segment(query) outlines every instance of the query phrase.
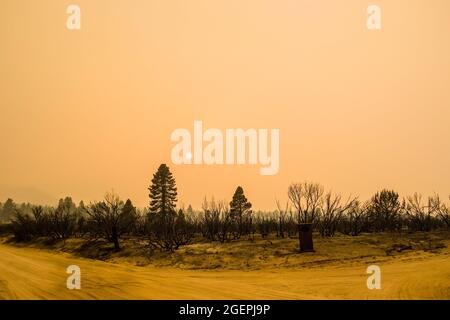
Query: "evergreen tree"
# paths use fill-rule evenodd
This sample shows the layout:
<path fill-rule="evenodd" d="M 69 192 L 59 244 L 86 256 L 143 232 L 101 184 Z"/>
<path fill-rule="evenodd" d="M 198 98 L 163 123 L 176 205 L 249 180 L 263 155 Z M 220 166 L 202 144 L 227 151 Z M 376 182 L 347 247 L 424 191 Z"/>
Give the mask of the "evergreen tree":
<path fill-rule="evenodd" d="M 130 199 L 127 199 L 125 203 L 123 208 L 123 212 L 128 215 L 135 215 L 136 213 L 136 209 L 133 205 Z"/>
<path fill-rule="evenodd" d="M 194 213 L 194 211 L 191 205 L 189 203 L 189 205 L 186 211 L 187 216 L 192 217 L 193 217 Z"/>
<path fill-rule="evenodd" d="M 177 213 L 176 209 L 177 193 L 176 183 L 169 169 L 165 164 L 161 164 L 157 171 L 154 175 L 152 180 L 152 184 L 149 189 L 151 197 L 149 214 L 147 216 L 147 221 L 149 241 L 150 246 L 154 248 L 158 248 L 163 251 L 168 251 L 172 252 L 177 249 L 182 245 L 189 243 L 193 236 L 193 232 L 186 220 L 183 210 L 181 210 Z"/>
<path fill-rule="evenodd" d="M 73 202 L 71 197 L 67 197 L 59 200 L 57 208 L 51 211 L 49 215 L 51 227 L 51 234 L 54 239 L 66 239 L 74 233 L 77 226 L 77 211 L 76 206 Z"/>
<path fill-rule="evenodd" d="M 9 222 L 14 215 L 16 211 L 16 205 L 12 199 L 8 198 L 6 202 L 3 205 L 3 206 L 0 218 L 0 222 Z"/>
<path fill-rule="evenodd" d="M 252 205 L 247 199 L 244 194 L 243 188 L 239 185 L 236 190 L 230 203 L 230 214 L 233 220 L 237 223 L 238 227 L 237 233 L 235 233 L 235 238 L 242 235 L 250 232 L 251 223 L 252 223 L 250 214 L 252 213 L 251 209 Z"/>
<path fill-rule="evenodd" d="M 235 216 L 241 216 L 247 213 L 251 213 L 251 209 L 252 205 L 247 199 L 244 194 L 243 188 L 240 186 L 238 186 L 234 194 L 231 202 L 230 203 L 230 210 L 234 217 Z"/>
<path fill-rule="evenodd" d="M 151 200 L 150 203 L 150 214 L 160 214 L 163 216 L 175 213 L 175 210 L 177 198 L 177 191 L 175 179 L 169 169 L 165 164 L 161 164 L 158 169 L 156 173 L 153 175 L 152 184 L 149 188 L 150 193 L 149 196 Z"/>
<path fill-rule="evenodd" d="M 78 205 L 78 207 L 76 207 L 78 217 L 83 217 L 86 213 L 86 206 L 83 201 L 84 200 L 81 200 Z"/>
<path fill-rule="evenodd" d="M 136 222 L 138 218 L 138 214 L 136 208 L 132 203 L 130 199 L 127 199 L 122 210 L 121 224 L 121 228 L 126 230 L 123 231 L 126 232 L 133 232 L 136 230 L 135 227 Z"/>

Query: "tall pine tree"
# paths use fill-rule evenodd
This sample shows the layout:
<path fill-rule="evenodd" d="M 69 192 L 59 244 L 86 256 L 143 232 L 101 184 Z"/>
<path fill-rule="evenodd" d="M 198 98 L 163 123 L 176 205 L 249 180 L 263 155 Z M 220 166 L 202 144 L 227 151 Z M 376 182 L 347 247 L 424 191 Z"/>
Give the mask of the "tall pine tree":
<path fill-rule="evenodd" d="M 166 164 L 161 164 L 156 173 L 153 175 L 152 184 L 149 188 L 150 193 L 149 196 L 151 200 L 150 203 L 150 214 L 160 214 L 163 216 L 170 214 L 175 213 L 175 210 L 177 198 L 177 190 L 175 180 Z"/>
<path fill-rule="evenodd" d="M 250 231 L 252 221 L 251 220 L 251 215 L 252 211 L 251 209 L 252 205 L 247 199 L 244 194 L 243 188 L 239 185 L 236 190 L 230 203 L 230 213 L 232 218 L 237 225 L 237 229 L 234 235 L 236 239 L 244 234 L 248 234 Z"/>
<path fill-rule="evenodd" d="M 238 186 L 234 194 L 231 202 L 230 203 L 230 210 L 231 214 L 235 217 L 241 217 L 247 213 L 251 213 L 251 209 L 252 205 L 247 199 L 244 194 L 243 188 L 240 186 Z"/>

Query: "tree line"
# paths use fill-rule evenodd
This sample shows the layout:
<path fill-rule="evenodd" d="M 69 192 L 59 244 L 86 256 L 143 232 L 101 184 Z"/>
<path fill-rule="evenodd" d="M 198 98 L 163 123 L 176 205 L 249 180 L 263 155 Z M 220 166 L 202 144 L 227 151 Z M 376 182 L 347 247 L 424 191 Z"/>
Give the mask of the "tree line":
<path fill-rule="evenodd" d="M 287 194 L 288 198 L 284 206 L 276 201 L 277 210 L 273 212 L 253 212 L 251 203 L 245 196 L 243 188 L 238 185 L 230 202 L 204 198 L 201 211 L 193 211 L 192 206 L 177 208 L 177 189 L 175 179 L 166 164 L 161 164 L 152 179 L 149 188 L 150 206 L 145 209 L 137 209 L 129 198 L 123 202 L 115 192 L 108 192 L 102 201 L 85 205 L 82 201 L 77 205 L 68 197 L 61 199 L 56 207 L 40 206 L 25 204 L 18 206 L 10 199 L 0 205 L 1 232 L 12 232 L 16 241 L 28 241 L 41 237 L 48 237 L 57 240 L 65 240 L 71 237 L 78 237 L 93 240 L 103 239 L 111 244 L 115 251 L 120 251 L 122 239 L 126 237 L 138 237 L 146 240 L 151 248 L 171 252 L 194 241 L 213 241 L 226 242 L 241 239 L 253 239 L 257 236 L 264 238 L 273 235 L 279 238 L 297 237 L 299 223 L 311 223 L 314 230 L 324 237 L 332 237 L 339 233 L 354 236 L 364 233 L 378 232 L 427 231 L 450 228 L 450 207 L 436 195 L 426 198 L 416 193 L 403 199 L 394 190 L 383 190 L 375 194 L 370 200 L 363 202 L 352 196 L 345 198 L 330 191 L 325 192 L 324 187 L 316 183 L 305 182 L 290 184 Z"/>

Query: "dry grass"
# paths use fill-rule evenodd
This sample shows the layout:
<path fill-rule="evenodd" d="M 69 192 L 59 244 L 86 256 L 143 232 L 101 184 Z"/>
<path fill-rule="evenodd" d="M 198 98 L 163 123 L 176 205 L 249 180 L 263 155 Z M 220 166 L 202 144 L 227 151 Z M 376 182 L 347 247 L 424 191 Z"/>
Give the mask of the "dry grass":
<path fill-rule="evenodd" d="M 135 240 L 125 240 L 122 253 L 113 253 L 111 245 L 101 242 L 89 242 L 79 239 L 71 239 L 66 242 L 50 243 L 45 239 L 25 244 L 0 243 L 0 299 L 450 299 L 450 242 L 448 233 L 442 233 L 394 235 L 390 234 L 364 235 L 357 237 L 340 236 L 329 239 L 315 238 L 316 253 L 296 253 L 297 239 L 243 240 L 224 244 L 214 243 L 199 243 L 183 247 L 173 254 L 150 252 Z M 73 264 L 80 266 L 82 273 L 82 290 L 68 290 L 66 286 L 66 267 Z M 366 269 L 369 264 L 379 264 L 382 274 L 382 290 L 369 290 L 366 285 L 367 276 Z"/>
<path fill-rule="evenodd" d="M 341 235 L 331 238 L 322 238 L 316 234 L 314 239 L 315 253 L 298 253 L 298 239 L 280 239 L 273 237 L 264 240 L 256 236 L 254 240 L 244 239 L 224 243 L 199 241 L 193 244 L 182 247 L 174 253 L 161 252 L 157 250 L 150 250 L 145 240 L 133 239 L 122 240 L 122 251 L 117 253 L 113 249 L 112 245 L 103 241 L 89 241 L 79 238 L 75 238 L 64 241 L 53 242 L 48 239 L 41 239 L 27 243 L 14 243 L 4 237 L 3 241 L 21 247 L 28 247 L 67 253 L 86 258 L 118 263 L 126 263 L 138 266 L 175 267 L 179 269 L 206 270 L 255 270 L 266 269 L 318 267 L 325 265 L 334 265 L 356 263 L 364 261 L 381 262 L 397 257 L 412 257 L 421 252 L 439 253 L 445 248 L 450 246 L 450 231 L 427 233 L 403 233 L 365 234 L 355 237 Z"/>

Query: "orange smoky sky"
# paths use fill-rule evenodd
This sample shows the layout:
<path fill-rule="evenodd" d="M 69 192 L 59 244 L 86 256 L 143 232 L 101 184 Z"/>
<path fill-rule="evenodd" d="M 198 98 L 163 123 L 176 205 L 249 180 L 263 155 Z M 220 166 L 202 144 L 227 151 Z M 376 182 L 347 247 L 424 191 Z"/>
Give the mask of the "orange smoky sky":
<path fill-rule="evenodd" d="M 298 181 L 315 181 L 338 193 L 358 195 L 364 200 L 381 188 L 392 188 L 404 196 L 416 191 L 428 195 L 439 193 L 446 198 L 450 192 L 450 3 L 446 0 L 345 0 L 164 0 L 72 0 L 0 0 L 0 202 L 11 196 L 17 202 L 53 203 L 65 195 L 87 202 L 101 199 L 106 191 L 113 189 L 124 198 L 131 198 L 137 206 L 148 206 L 148 188 L 152 175 L 161 163 L 169 165 L 176 179 L 181 203 L 199 208 L 204 196 L 230 200 L 237 185 L 241 185 L 255 209 L 275 209 L 275 198 L 285 202 L 288 184 Z M 259 165 L 175 165 L 171 163 L 171 133 L 178 128 L 192 129 L 195 120 L 202 120 L 205 128 L 255 128 L 280 128 L 280 167 L 277 176 L 260 176 Z M 366 9 L 373 3 L 382 9 L 382 30 L 368 30 Z M 68 30 L 66 8 L 71 3 L 79 5 L 81 12 L 81 30 Z"/>

